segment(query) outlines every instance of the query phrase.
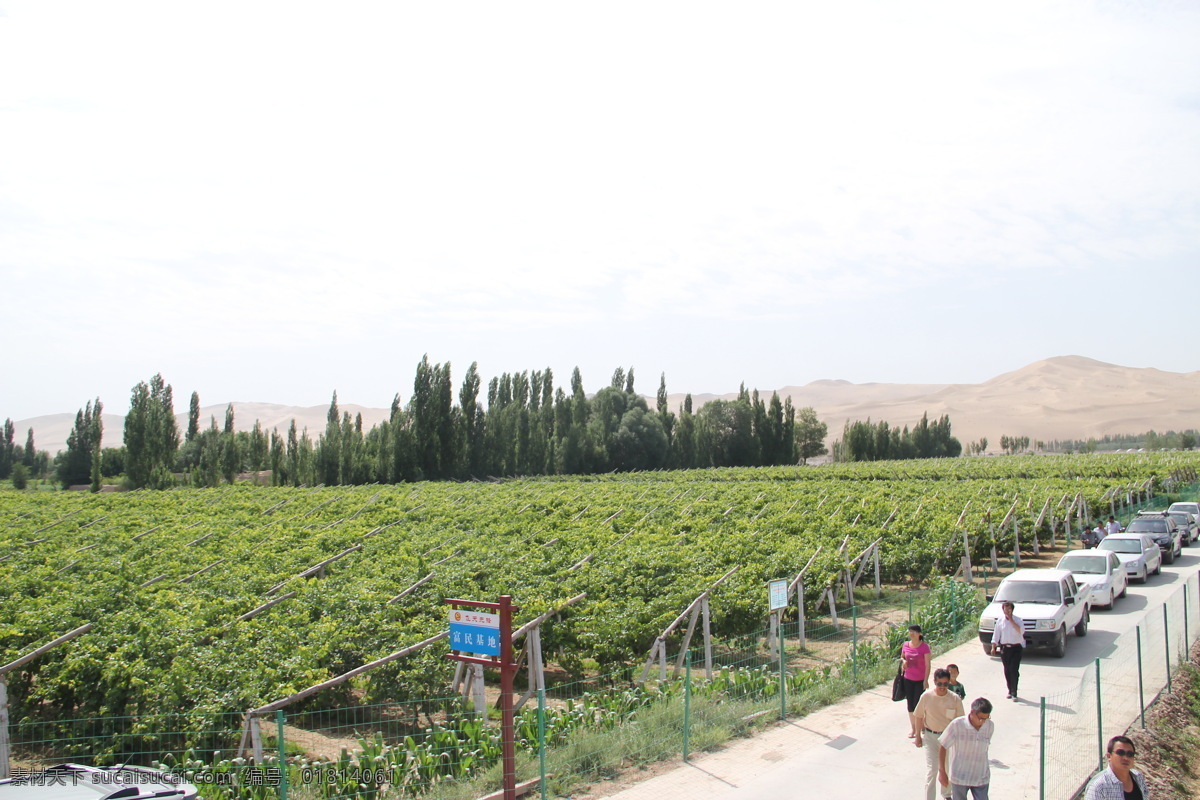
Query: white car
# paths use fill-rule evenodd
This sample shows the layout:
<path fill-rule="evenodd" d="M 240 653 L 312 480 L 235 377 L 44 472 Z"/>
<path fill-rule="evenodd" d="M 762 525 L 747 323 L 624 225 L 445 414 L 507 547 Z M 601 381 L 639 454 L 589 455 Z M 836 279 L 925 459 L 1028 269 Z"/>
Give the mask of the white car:
<path fill-rule="evenodd" d="M 119 767 L 97 767 L 75 764 L 61 764 L 21 776 L 0 780 L 0 800 L 196 800 L 198 793 L 197 787 L 178 776 L 160 770 L 126 765 Z"/>
<path fill-rule="evenodd" d="M 1121 533 L 1108 535 L 1098 546 L 1098 550 L 1115 552 L 1122 563 L 1130 580 L 1145 584 L 1150 574 L 1160 574 L 1162 566 L 1162 552 L 1157 543 L 1148 535 L 1135 533 Z"/>
<path fill-rule="evenodd" d="M 1128 585 L 1128 574 L 1124 568 L 1120 559 L 1115 552 L 1104 550 L 1089 549 L 1068 551 L 1059 561 L 1055 568 L 1069 570 L 1078 582 L 1090 584 L 1092 591 L 1093 606 L 1111 609 L 1117 598 L 1126 596 Z"/>
<path fill-rule="evenodd" d="M 1168 512 L 1174 512 L 1181 511 L 1190 513 L 1200 521 L 1200 502 L 1175 502 L 1168 508 Z"/>

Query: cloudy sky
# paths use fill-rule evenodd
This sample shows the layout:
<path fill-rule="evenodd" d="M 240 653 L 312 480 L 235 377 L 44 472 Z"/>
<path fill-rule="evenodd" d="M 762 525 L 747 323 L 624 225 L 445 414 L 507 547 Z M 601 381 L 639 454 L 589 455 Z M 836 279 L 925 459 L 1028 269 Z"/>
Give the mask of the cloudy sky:
<path fill-rule="evenodd" d="M 1078 354 L 1114 363 L 1184 372 L 1200 369 L 1200 10 L 1196 2 L 481 3 L 95 2 L 0 0 L 0 274 L 5 339 L 0 418 L 74 411 L 98 394 L 110 412 L 124 412 L 132 385 L 160 371 L 182 399 L 197 390 L 204 405 L 234 401 L 324 405 L 335 388 L 342 402 L 385 407 L 397 391 L 407 398 L 418 359 L 453 362 L 455 383 L 473 360 L 484 375 L 552 366 L 560 384 L 579 365 L 589 392 L 606 384 L 615 366 L 635 366 L 641 391 L 652 394 L 665 371 L 670 391 L 729 392 L 744 383 L 766 390 L 832 377 L 858 382 L 978 382 L 1048 356 Z"/>

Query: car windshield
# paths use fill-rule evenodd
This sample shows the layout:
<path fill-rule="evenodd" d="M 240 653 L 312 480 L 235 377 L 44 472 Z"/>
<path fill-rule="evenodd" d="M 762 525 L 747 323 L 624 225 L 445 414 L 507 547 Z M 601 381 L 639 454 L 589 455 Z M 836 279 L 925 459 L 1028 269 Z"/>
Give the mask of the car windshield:
<path fill-rule="evenodd" d="M 1200 515 L 1200 504 L 1192 503 L 1174 503 L 1169 509 L 1170 512 L 1180 511 L 1190 513 L 1194 515 Z"/>
<path fill-rule="evenodd" d="M 1171 518 L 1175 520 L 1177 524 L 1185 527 L 1189 525 L 1190 523 L 1187 517 L 1186 513 L 1179 512 L 1181 513 L 1170 513 Z"/>
<path fill-rule="evenodd" d="M 1100 543 L 1098 549 L 1111 551 L 1119 553 L 1135 554 L 1142 553 L 1141 541 L 1128 539 L 1116 539 L 1110 536 Z"/>
<path fill-rule="evenodd" d="M 1046 581 L 1010 581 L 1006 580 L 1001 585 L 994 598 L 995 602 L 1034 603 L 1040 603 L 1059 604 L 1060 596 L 1058 583 Z"/>
<path fill-rule="evenodd" d="M 1092 555 L 1075 555 L 1062 557 L 1056 568 L 1069 570 L 1074 573 L 1089 574 L 1107 574 L 1108 557 Z"/>
<path fill-rule="evenodd" d="M 1130 532 L 1163 533 L 1167 532 L 1167 524 L 1165 520 L 1159 519 L 1136 519 L 1131 522 L 1127 529 Z"/>

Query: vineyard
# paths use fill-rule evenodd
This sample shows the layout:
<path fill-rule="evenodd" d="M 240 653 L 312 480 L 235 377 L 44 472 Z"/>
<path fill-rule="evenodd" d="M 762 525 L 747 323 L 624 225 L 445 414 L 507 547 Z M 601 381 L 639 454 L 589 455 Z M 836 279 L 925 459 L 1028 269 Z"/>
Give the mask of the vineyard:
<path fill-rule="evenodd" d="M 728 469 L 483 482 L 323 488 L 228 487 L 220 489 L 102 494 L 60 492 L 0 493 L 0 664 L 10 661 L 87 622 L 92 630 L 7 675 L 12 721 L 138 716 L 187 711 L 219 716 L 261 706 L 444 631 L 446 597 L 489 599 L 510 593 L 519 607 L 518 625 L 586 592 L 586 599 L 547 622 L 541 642 L 546 658 L 567 674 L 636 674 L 662 629 L 723 575 L 733 572 L 712 594 L 712 631 L 717 636 L 737 636 L 763 627 L 766 581 L 793 576 L 812 560 L 805 581 L 805 610 L 814 614 L 851 559 L 878 539 L 883 582 L 916 586 L 960 569 L 966 545 L 974 565 L 1012 556 L 1015 540 L 1023 551 L 1078 528 L 1078 521 L 1195 480 L 1200 453 L 1157 453 L 1092 456 L 933 460 L 801 468 Z M 303 712 L 445 696 L 452 671 L 442 642 L 303 701 Z"/>

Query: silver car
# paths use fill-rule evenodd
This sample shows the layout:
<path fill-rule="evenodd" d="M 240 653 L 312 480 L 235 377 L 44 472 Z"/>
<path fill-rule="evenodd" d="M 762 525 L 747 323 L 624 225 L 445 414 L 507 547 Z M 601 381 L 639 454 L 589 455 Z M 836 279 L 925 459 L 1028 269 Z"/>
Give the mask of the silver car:
<path fill-rule="evenodd" d="M 1090 549 L 1067 551 L 1055 567 L 1071 571 L 1077 582 L 1090 584 L 1092 590 L 1093 606 L 1111 609 L 1117 598 L 1126 596 L 1128 585 L 1128 574 L 1117 554 L 1111 551 Z"/>
<path fill-rule="evenodd" d="M 1150 574 L 1157 575 L 1161 573 L 1162 563 L 1162 552 L 1157 543 L 1148 535 L 1133 533 L 1122 533 L 1108 535 L 1098 546 L 1097 550 L 1114 552 L 1122 563 L 1130 580 L 1145 584 Z"/>

